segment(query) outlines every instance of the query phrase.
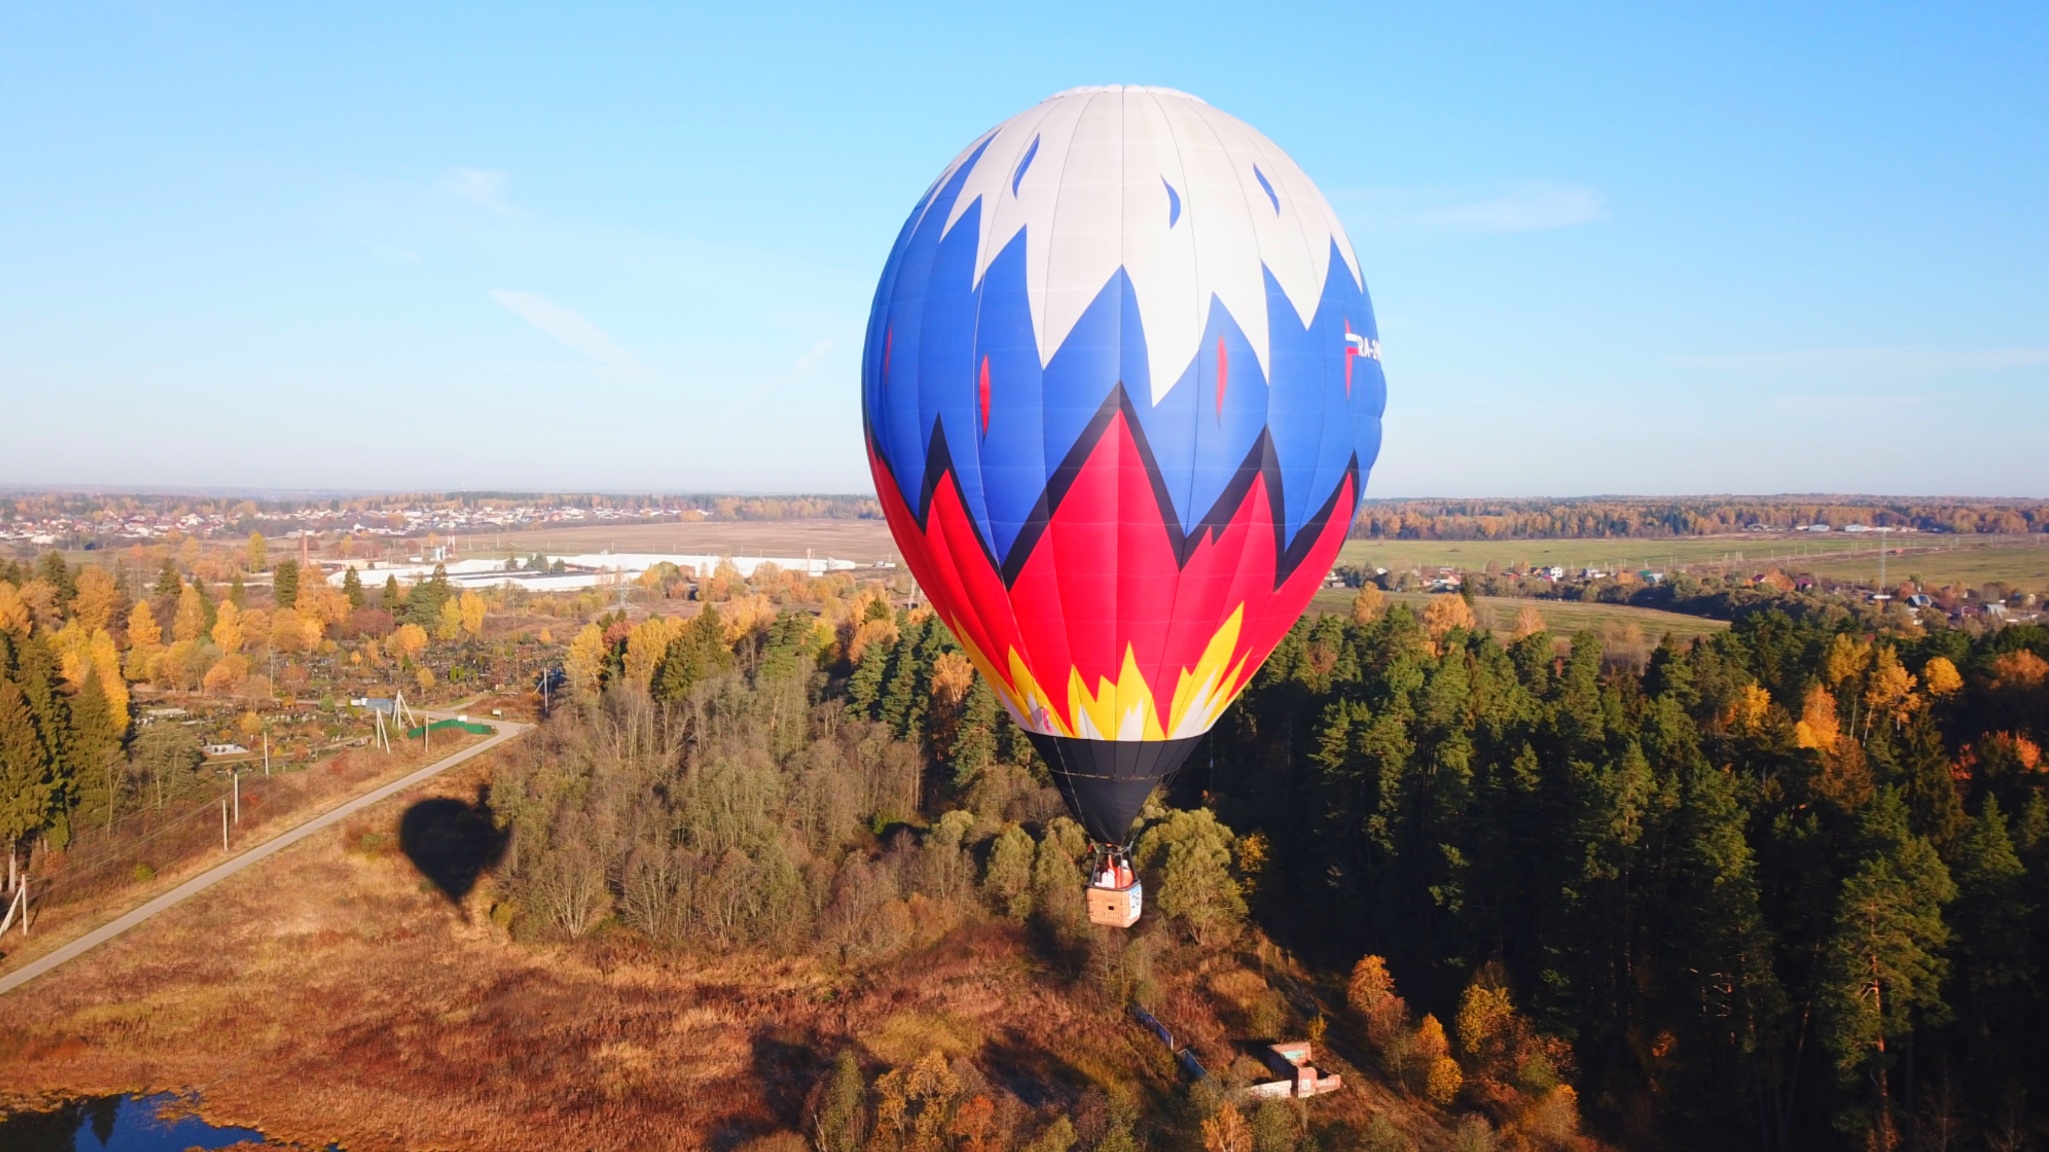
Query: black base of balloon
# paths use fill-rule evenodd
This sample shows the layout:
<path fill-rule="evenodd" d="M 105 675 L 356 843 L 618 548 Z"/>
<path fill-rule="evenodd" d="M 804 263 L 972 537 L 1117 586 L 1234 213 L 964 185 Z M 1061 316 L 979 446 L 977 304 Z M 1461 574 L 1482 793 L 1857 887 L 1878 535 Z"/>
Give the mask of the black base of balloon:
<path fill-rule="evenodd" d="M 1160 741 L 1111 741 L 1028 733 L 1039 755 L 1048 763 L 1055 784 L 1091 839 L 1101 844 L 1124 845 L 1145 801 L 1157 784 L 1180 768 L 1202 736 Z"/>

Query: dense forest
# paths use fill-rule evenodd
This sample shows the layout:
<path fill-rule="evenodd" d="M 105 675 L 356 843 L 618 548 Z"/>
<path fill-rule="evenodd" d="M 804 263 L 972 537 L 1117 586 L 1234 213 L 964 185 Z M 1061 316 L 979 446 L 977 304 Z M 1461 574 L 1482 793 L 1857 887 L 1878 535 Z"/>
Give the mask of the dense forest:
<path fill-rule="evenodd" d="M 1352 1005 L 1366 1017 L 1393 1002 L 1400 1021 L 1375 1041 L 1397 1078 L 1420 1044 L 1452 1069 L 1416 1091 L 1492 1112 L 1487 1095 L 1572 1079 L 1592 1125 L 1625 1146 L 1798 1148 L 2024 1146 L 2049 1064 L 2031 1040 L 2047 1025 L 2038 960 L 2049 929 L 2048 631 L 2018 626 L 1979 636 L 1939 629 L 1872 635 L 1843 611 L 1750 610 L 1726 634 L 1633 657 L 1604 655 L 1596 639 L 1532 633 L 1505 645 L 1455 612 L 1378 611 L 1369 596 L 1356 614 L 1300 624 L 1181 780 L 1138 830 L 1140 862 L 1181 947 L 1221 946 L 1243 917 L 1340 980 L 1354 968 Z M 806 951 L 849 961 L 898 953 L 967 918 L 1003 915 L 1040 924 L 1102 968 L 1111 954 L 1078 917 L 1079 838 L 1012 728 L 933 618 L 875 603 L 835 635 L 806 616 L 783 614 L 736 639 L 702 618 L 634 667 L 630 629 L 618 629 L 582 703 L 500 779 L 493 801 L 514 831 L 500 916 L 525 933 L 569 937 L 618 921 L 677 947 Z M 1524 1031 L 1489 1080 L 1482 1010 L 1492 996 Z M 1145 1002 L 1143 972 L 1115 994 Z"/>
<path fill-rule="evenodd" d="M 1605 658 L 1594 638 L 1532 634 L 1510 644 L 1454 627 L 1432 632 L 1400 609 L 1364 621 L 1329 617 L 1297 627 L 1217 734 L 1193 779 L 1228 825 L 1269 838 L 1275 879 L 1260 886 L 1255 909 L 1270 932 L 1338 963 L 1365 950 L 1382 955 L 1412 997 L 1443 1012 L 1475 978 L 1508 987 L 1543 1031 L 1570 1042 L 1588 1109 L 1619 1137 L 1676 1146 L 1781 1148 L 2023 1146 L 2049 1072 L 2039 959 L 2049 938 L 2049 809 L 2040 744 L 2049 734 L 2049 630 L 2013 627 L 1976 639 L 1948 629 L 1871 637 L 1826 611 L 1798 619 L 1771 608 L 1741 616 L 1731 631 L 1687 646 L 1660 645 L 1642 669 Z"/>
<path fill-rule="evenodd" d="M 1941 533 L 2021 534 L 2049 529 L 2049 501 L 1821 496 L 1643 498 L 1614 496 L 1572 499 L 1368 500 L 1350 533 L 1354 539 L 1488 539 L 1649 538 L 1706 535 L 1757 530 L 1785 531 L 1818 522 L 1838 528 L 1854 524 Z"/>

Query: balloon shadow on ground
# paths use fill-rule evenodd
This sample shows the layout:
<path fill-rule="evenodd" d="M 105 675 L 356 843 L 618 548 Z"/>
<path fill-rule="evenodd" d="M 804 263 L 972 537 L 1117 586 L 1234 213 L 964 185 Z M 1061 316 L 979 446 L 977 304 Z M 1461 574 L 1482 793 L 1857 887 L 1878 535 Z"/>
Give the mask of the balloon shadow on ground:
<path fill-rule="evenodd" d="M 448 796 L 423 800 L 407 809 L 400 820 L 399 843 L 403 854 L 458 910 L 481 876 L 501 860 L 510 835 L 497 827 L 490 803 L 489 785 L 480 785 L 472 804 Z"/>

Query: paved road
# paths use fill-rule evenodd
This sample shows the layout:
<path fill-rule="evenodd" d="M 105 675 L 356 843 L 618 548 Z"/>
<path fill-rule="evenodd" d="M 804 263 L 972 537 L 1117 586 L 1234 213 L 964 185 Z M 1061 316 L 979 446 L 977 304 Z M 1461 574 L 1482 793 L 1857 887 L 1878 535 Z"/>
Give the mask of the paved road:
<path fill-rule="evenodd" d="M 388 784 L 346 802 L 317 817 L 220 864 L 96 930 L 0 978 L 0 994 L 4 994 L 69 961 L 250 866 L 350 816 L 525 733 L 533 726 L 501 720 L 492 720 L 498 731 L 478 744 L 466 748 Z"/>

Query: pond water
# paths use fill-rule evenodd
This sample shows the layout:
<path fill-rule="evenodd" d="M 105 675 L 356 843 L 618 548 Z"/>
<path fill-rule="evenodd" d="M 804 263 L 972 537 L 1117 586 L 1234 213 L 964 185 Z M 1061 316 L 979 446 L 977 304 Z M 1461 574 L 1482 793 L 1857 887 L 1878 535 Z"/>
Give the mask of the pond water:
<path fill-rule="evenodd" d="M 268 1142 L 261 1132 L 252 1129 L 213 1126 L 189 1111 L 196 1098 L 160 1093 L 152 1096 L 111 1096 L 78 1098 L 49 1111 L 20 1113 L 0 1118 L 0 1148 L 10 1152 L 186 1152 L 191 1149 L 254 1148 L 286 1148 L 291 1146 Z"/>

